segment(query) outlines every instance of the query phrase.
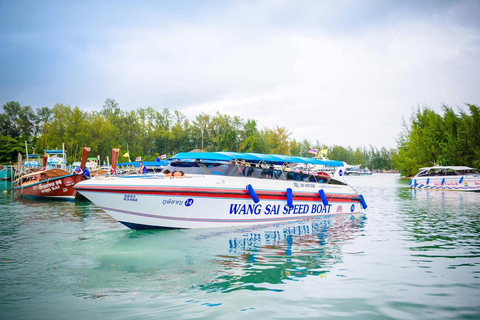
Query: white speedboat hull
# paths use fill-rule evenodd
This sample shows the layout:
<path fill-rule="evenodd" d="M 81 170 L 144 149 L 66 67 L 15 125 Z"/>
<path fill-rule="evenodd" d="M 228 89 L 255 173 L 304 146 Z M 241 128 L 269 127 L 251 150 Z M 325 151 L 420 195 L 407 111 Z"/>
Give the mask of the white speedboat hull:
<path fill-rule="evenodd" d="M 471 177 L 453 176 L 440 176 L 436 177 L 417 177 L 413 178 L 410 182 L 410 187 L 414 189 L 439 190 L 448 191 L 480 191 L 480 178 Z"/>
<path fill-rule="evenodd" d="M 317 218 L 321 216 L 348 214 L 356 214 L 365 204 L 362 198 L 349 185 L 336 185 L 320 183 L 258 179 L 208 175 L 193 175 L 189 177 L 173 178 L 117 178 L 93 179 L 77 184 L 75 189 L 96 204 L 116 220 L 133 229 L 152 228 L 160 227 L 167 228 L 208 228 L 264 224 Z M 258 198 L 256 203 L 247 189 L 248 184 Z M 324 200 L 320 195 L 320 189 L 325 195 Z M 288 199 L 287 189 L 290 189 L 290 198 Z"/>

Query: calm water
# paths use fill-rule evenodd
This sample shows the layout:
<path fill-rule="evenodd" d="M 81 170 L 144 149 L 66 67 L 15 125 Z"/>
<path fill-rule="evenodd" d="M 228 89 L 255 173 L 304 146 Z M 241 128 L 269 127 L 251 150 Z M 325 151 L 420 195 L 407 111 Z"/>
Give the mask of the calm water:
<path fill-rule="evenodd" d="M 0 319 L 11 319 L 225 319 L 306 319 L 480 319 L 480 193 L 470 193 L 408 190 L 407 183 L 396 176 L 379 174 L 367 177 L 347 177 L 349 183 L 365 196 L 369 208 L 366 213 L 355 217 L 333 217 L 310 222 L 241 229 L 131 231 L 121 226 L 89 202 L 38 202 L 18 200 L 11 194 L 0 194 Z M 0 190 L 10 189 L 9 183 L 2 183 Z"/>

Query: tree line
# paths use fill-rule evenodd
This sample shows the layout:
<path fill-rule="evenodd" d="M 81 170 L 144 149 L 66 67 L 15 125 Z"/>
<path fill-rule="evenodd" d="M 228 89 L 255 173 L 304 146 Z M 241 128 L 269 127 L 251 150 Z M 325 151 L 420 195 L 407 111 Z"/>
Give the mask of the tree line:
<path fill-rule="evenodd" d="M 480 109 L 477 105 L 467 104 L 469 113 L 459 108 L 457 113 L 451 108 L 445 105 L 443 107 L 443 115 L 438 114 L 428 107 L 417 108 L 410 117 L 409 122 L 403 121 L 403 129 L 397 140 L 397 151 L 394 155 L 394 162 L 403 175 L 410 176 L 415 175 L 421 167 L 429 167 L 435 165 L 460 165 L 480 168 Z"/>
<path fill-rule="evenodd" d="M 142 108 L 130 111 L 122 110 L 114 99 L 107 99 L 101 110 L 88 112 L 76 107 L 58 104 L 51 108 L 45 107 L 34 109 L 14 101 L 6 103 L 0 116 L 0 163 L 16 162 L 18 152 L 25 154 L 25 141 L 28 141 L 29 153 L 43 154 L 44 149 L 61 149 L 64 142 L 68 163 L 80 159 L 82 147 L 87 146 L 92 148 L 91 155 L 100 155 L 102 159 L 111 154 L 111 148 L 121 148 L 119 162 L 128 161 L 127 149 L 131 160 L 140 157 L 146 161 L 153 160 L 161 154 L 172 155 L 197 149 L 205 151 L 222 151 L 253 152 L 271 154 L 281 154 L 312 157 L 311 149 L 328 149 L 328 158 L 375 169 L 392 169 L 395 165 L 393 161 L 394 151 L 383 148 L 379 149 L 373 146 L 352 148 L 334 145 L 328 146 L 317 141 L 313 142 L 306 139 L 299 141 L 291 138 L 291 131 L 284 127 L 266 128 L 259 128 L 258 123 L 255 119 L 248 119 L 217 113 L 211 115 L 202 112 L 190 121 L 180 111 L 158 110 L 151 108 Z"/>
<path fill-rule="evenodd" d="M 410 176 L 416 174 L 420 168 L 436 164 L 443 165 L 466 165 L 480 169 L 480 107 L 467 103 L 468 111 L 460 109 L 456 112 L 444 104 L 442 116 L 426 106 L 414 110 L 408 122 L 403 120 L 403 129 L 397 138 L 397 150 L 389 150 L 383 147 L 379 149 L 373 146 L 352 148 L 335 145 L 329 146 L 318 141 L 312 142 L 306 139 L 299 141 L 291 138 L 291 131 L 284 127 L 260 128 L 256 120 L 216 113 L 212 115 L 201 112 L 192 120 L 187 119 L 181 112 L 164 109 L 142 108 L 132 111 L 121 110 L 117 102 L 111 99 L 107 99 L 101 110 L 88 112 L 67 105 L 57 104 L 53 108 L 45 107 L 34 109 L 14 101 L 6 103 L 0 116 L 0 163 L 6 164 L 16 162 L 18 152 L 25 154 L 25 140 L 28 144 L 30 153 L 42 154 L 45 149 L 60 149 L 64 142 L 70 164 L 81 157 L 81 147 L 88 146 L 92 148 L 91 155 L 100 155 L 102 159 L 111 154 L 111 148 L 121 148 L 119 161 L 129 161 L 125 154 L 128 150 L 131 159 L 153 160 L 161 154 L 172 155 L 193 150 L 252 152 L 271 154 L 281 154 L 312 157 L 310 150 L 328 149 L 328 158 L 375 169 L 386 170 L 395 169 L 400 170 L 403 175 Z"/>

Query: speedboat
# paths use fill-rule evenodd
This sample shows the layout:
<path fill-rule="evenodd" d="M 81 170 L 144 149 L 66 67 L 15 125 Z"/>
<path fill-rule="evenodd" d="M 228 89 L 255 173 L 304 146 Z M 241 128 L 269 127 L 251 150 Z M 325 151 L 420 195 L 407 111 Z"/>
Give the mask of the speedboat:
<path fill-rule="evenodd" d="M 264 224 L 315 218 L 328 215 L 355 214 L 367 206 L 363 197 L 343 180 L 343 162 L 300 157 L 251 153 L 217 152 L 180 153 L 169 159 L 170 163 L 163 171 L 162 175 L 135 178 L 107 177 L 80 182 L 73 188 L 94 203 L 119 222 L 132 229 L 159 228 L 207 228 Z M 305 173 L 292 170 L 298 163 L 334 167 L 334 176 L 322 172 L 318 174 L 311 172 Z"/>
<path fill-rule="evenodd" d="M 439 190 L 468 191 L 480 191 L 480 175 L 476 170 L 476 169 L 465 166 L 436 166 L 430 167 L 421 168 L 419 173 L 415 177 L 411 179 L 409 184 L 410 188 L 416 189 Z"/>
<path fill-rule="evenodd" d="M 372 172 L 367 168 L 361 168 L 361 165 L 347 165 L 345 169 L 345 175 L 355 176 L 366 175 L 372 175 Z"/>

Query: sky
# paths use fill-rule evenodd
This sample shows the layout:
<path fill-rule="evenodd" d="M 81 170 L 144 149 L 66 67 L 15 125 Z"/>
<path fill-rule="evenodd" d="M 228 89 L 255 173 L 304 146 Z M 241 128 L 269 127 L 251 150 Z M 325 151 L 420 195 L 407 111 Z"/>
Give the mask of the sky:
<path fill-rule="evenodd" d="M 60 103 L 88 111 L 100 110 L 107 99 L 114 99 L 123 111 L 144 108 L 178 110 L 191 120 L 202 112 L 213 115 L 217 112 L 256 121 L 259 128 L 286 127 L 297 142 L 306 139 L 313 143 L 356 147 L 367 146 L 394 148 L 404 120 L 408 121 L 413 111 L 424 105 L 443 115 L 442 105 L 468 110 L 466 103 L 480 106 L 480 0 L 462 1 L 315 0 L 199 1 L 87 1 L 48 1 L 0 0 L 0 106 L 12 100 L 33 108 L 56 105 Z"/>

